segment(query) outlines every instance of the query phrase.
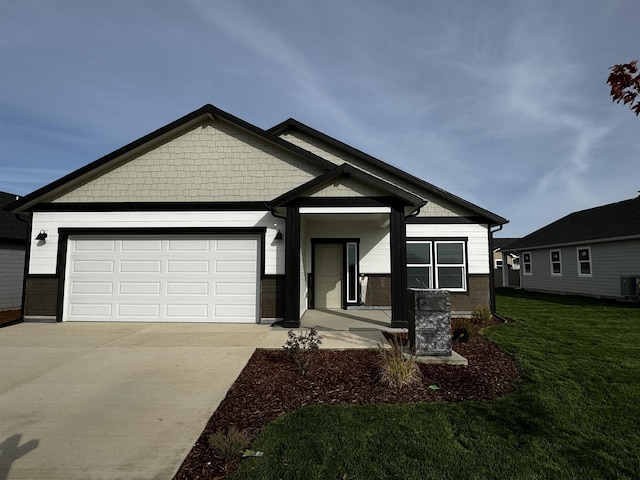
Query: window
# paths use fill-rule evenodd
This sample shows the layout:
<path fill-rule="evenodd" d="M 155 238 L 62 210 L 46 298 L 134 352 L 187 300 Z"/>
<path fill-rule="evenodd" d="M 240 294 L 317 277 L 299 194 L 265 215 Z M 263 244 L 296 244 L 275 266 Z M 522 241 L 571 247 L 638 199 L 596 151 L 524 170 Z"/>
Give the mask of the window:
<path fill-rule="evenodd" d="M 531 253 L 529 252 L 524 252 L 522 256 L 522 263 L 525 275 L 532 275 L 532 268 Z"/>
<path fill-rule="evenodd" d="M 407 288 L 420 288 L 425 289 L 432 288 L 432 273 L 431 250 L 431 242 L 427 241 L 407 241 Z"/>
<path fill-rule="evenodd" d="M 355 242 L 347 242 L 346 247 L 347 281 L 346 287 L 347 293 L 347 303 L 358 303 L 358 244 Z"/>
<path fill-rule="evenodd" d="M 556 276 L 561 276 L 562 274 L 561 258 L 561 254 L 560 250 L 551 250 L 550 253 L 551 271 L 551 275 Z"/>
<path fill-rule="evenodd" d="M 501 260 L 496 260 L 495 263 L 495 268 L 498 269 L 502 269 L 503 265 L 503 261 Z"/>
<path fill-rule="evenodd" d="M 591 255 L 590 247 L 577 247 L 578 271 L 578 276 L 583 277 L 592 276 Z"/>
<path fill-rule="evenodd" d="M 453 291 L 466 291 L 467 287 L 466 246 L 466 241 L 448 241 L 408 240 L 407 245 L 407 288 L 426 288 L 445 289 Z"/>
<path fill-rule="evenodd" d="M 460 241 L 448 242 L 435 242 L 436 257 L 436 263 L 435 267 L 436 273 L 436 288 L 457 291 L 462 291 L 466 290 L 466 272 L 465 249 L 465 243 Z"/>

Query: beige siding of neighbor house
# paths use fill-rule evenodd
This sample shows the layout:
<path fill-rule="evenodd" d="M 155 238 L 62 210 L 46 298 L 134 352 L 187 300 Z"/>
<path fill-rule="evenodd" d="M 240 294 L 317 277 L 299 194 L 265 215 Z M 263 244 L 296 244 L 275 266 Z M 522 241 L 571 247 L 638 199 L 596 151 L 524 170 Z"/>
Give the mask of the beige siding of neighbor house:
<path fill-rule="evenodd" d="M 284 133 L 281 137 L 285 140 L 339 165 L 345 162 L 387 181 L 429 201 L 420 211 L 418 217 L 447 217 L 468 216 L 473 214 L 448 201 L 422 189 L 417 188 L 412 184 L 401 178 L 397 177 L 358 158 L 342 151 L 302 132 L 297 131 Z"/>
<path fill-rule="evenodd" d="M 54 202 L 147 202 L 170 201 L 265 201 L 270 200 L 326 172 L 320 167 L 261 138 L 221 120 L 216 121 L 197 127 L 128 161 L 74 189 L 58 197 Z"/>

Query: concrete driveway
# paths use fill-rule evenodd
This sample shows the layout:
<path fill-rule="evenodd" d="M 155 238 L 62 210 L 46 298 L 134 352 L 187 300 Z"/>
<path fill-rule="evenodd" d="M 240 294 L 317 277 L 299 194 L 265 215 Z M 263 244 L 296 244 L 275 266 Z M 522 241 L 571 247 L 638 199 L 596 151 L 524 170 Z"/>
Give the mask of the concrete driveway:
<path fill-rule="evenodd" d="M 270 334 L 270 327 L 263 325 L 72 323 L 45 324 L 26 323 L 0 329 L 0 479 L 171 479 L 205 426 L 207 421 L 258 346 Z"/>

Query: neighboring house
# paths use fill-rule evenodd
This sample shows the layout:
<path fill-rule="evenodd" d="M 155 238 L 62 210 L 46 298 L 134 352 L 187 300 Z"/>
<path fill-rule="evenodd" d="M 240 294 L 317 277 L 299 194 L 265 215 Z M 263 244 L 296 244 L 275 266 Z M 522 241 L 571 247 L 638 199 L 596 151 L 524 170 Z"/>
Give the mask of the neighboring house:
<path fill-rule="evenodd" d="M 266 131 L 208 104 L 168 125 L 28 195 L 12 205 L 14 211 L 31 216 L 32 226 L 24 318 L 43 317 L 60 321 L 89 320 L 141 321 L 252 322 L 282 320 L 285 326 L 296 327 L 307 308 L 334 309 L 392 307 L 392 325 L 407 326 L 404 294 L 408 286 L 447 289 L 452 292 L 452 310 L 463 313 L 491 303 L 492 284 L 490 246 L 491 229 L 508 221 L 292 119 Z M 39 242 L 34 236 L 40 233 L 48 236 Z"/>
<path fill-rule="evenodd" d="M 568 294 L 575 294 L 617 299 L 638 298 L 638 280 L 640 276 L 640 197 L 576 212 L 554 222 L 509 245 L 508 249 L 519 252 L 521 266 L 520 273 L 522 289 Z"/>
<path fill-rule="evenodd" d="M 519 274 L 520 265 L 519 262 L 519 256 L 514 252 L 508 250 L 509 245 L 520 239 L 518 238 L 493 238 L 493 263 L 495 287 L 507 286 L 512 287 L 520 287 Z"/>
<path fill-rule="evenodd" d="M 22 303 L 23 280 L 25 265 L 25 252 L 27 240 L 27 223 L 18 219 L 14 214 L 4 209 L 7 205 L 17 200 L 18 196 L 4 192 L 0 192 L 0 311 L 21 309 Z"/>

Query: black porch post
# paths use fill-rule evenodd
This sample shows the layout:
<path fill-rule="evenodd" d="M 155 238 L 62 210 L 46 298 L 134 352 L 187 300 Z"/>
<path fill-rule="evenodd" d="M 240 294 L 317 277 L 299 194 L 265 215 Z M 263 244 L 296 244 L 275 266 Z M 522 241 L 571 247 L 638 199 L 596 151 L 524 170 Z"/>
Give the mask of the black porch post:
<path fill-rule="evenodd" d="M 395 205 L 391 207 L 390 218 L 390 245 L 391 267 L 391 292 L 392 314 L 391 327 L 407 328 L 407 320 L 405 298 L 407 287 L 406 264 L 406 224 L 404 212 L 404 207 L 401 205 Z"/>
<path fill-rule="evenodd" d="M 288 206 L 287 210 L 285 236 L 285 306 L 283 326 L 289 328 L 298 328 L 300 325 L 300 215 L 298 206 Z"/>

